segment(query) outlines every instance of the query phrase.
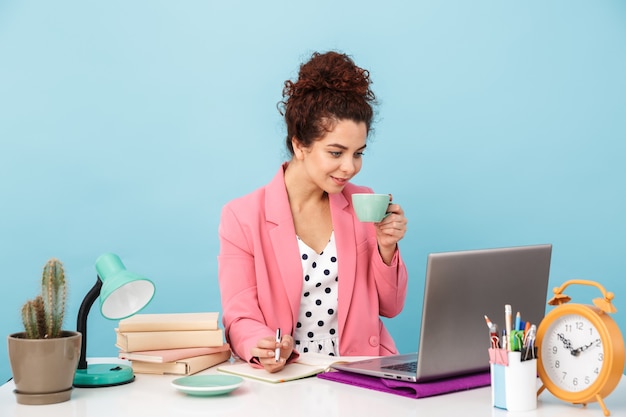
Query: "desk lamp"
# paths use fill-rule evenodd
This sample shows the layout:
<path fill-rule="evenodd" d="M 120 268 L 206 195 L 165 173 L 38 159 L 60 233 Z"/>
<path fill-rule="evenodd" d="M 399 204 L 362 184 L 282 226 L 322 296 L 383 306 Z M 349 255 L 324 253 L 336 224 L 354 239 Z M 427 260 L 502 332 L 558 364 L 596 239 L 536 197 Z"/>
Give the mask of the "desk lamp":
<path fill-rule="evenodd" d="M 118 385 L 132 382 L 135 377 L 131 366 L 119 364 L 87 364 L 86 355 L 87 329 L 87 319 L 90 308 L 99 296 L 101 314 L 105 317 L 112 320 L 119 320 L 133 315 L 145 307 L 152 300 L 155 290 L 154 284 L 146 278 L 127 270 L 118 256 L 109 252 L 100 256 L 96 261 L 97 280 L 82 302 L 79 310 L 77 322 L 77 331 L 82 334 L 81 351 L 80 357 L 74 380 L 74 387 L 100 387 Z"/>

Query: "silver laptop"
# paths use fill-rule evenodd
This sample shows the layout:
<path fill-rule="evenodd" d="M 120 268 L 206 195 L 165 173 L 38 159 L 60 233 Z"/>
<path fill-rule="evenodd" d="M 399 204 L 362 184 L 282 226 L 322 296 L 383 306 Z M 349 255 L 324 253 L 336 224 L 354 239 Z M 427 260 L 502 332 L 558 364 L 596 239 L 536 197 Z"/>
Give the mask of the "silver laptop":
<path fill-rule="evenodd" d="M 511 304 L 514 317 L 519 310 L 522 320 L 538 324 L 545 313 L 552 244 L 438 253 L 428 254 L 419 348 L 417 353 L 397 355 L 333 365 L 334 369 L 399 380 L 421 382 L 486 371 L 489 367 L 487 351 L 490 345 L 489 329 L 485 320 L 485 315 L 502 330 L 505 326 L 505 304 Z"/>

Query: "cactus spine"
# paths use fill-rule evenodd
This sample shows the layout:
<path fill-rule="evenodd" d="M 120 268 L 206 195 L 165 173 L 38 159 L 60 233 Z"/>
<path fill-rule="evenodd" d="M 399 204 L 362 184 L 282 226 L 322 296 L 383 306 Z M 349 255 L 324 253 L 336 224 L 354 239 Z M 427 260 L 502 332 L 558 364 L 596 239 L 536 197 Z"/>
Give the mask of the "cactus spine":
<path fill-rule="evenodd" d="M 67 290 L 63 266 L 59 260 L 52 258 L 45 265 L 43 271 L 41 285 L 41 295 L 38 295 L 35 299 L 27 301 L 22 308 L 22 319 L 27 338 L 34 339 L 55 338 L 60 337 L 64 318 Z"/>

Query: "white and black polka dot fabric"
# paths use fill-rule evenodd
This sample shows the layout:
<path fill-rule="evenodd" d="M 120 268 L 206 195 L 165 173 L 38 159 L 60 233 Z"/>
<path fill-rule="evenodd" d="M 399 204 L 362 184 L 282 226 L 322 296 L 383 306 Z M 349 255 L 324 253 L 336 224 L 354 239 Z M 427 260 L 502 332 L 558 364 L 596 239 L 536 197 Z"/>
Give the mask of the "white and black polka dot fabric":
<path fill-rule="evenodd" d="M 304 278 L 302 295 L 298 320 L 294 336 L 295 342 L 295 349 L 300 353 L 312 352 L 338 356 L 339 351 L 337 330 L 338 326 L 337 316 L 338 294 L 338 268 L 336 247 L 333 232 L 326 247 L 319 255 L 298 238 L 298 243 L 300 251 Z"/>

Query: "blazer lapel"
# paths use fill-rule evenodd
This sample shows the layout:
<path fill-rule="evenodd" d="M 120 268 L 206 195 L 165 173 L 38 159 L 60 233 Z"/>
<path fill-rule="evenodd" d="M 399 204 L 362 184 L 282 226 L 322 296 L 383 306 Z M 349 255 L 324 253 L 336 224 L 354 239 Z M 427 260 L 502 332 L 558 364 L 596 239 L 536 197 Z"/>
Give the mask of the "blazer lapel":
<path fill-rule="evenodd" d="M 346 308 L 338 308 L 338 316 L 339 328 L 343 329 L 346 321 L 349 308 L 351 304 L 352 296 L 356 278 L 356 248 L 354 224 L 354 217 L 350 211 L 348 201 L 343 193 L 330 195 L 331 211 L 339 264 L 339 272 L 338 270 L 339 284 L 338 305 Z"/>
<path fill-rule="evenodd" d="M 284 164 L 275 177 L 266 187 L 265 208 L 267 227 L 276 263 L 280 271 L 281 277 L 292 312 L 292 321 L 294 325 L 297 321 L 301 299 L 303 275 L 295 229 L 284 182 Z"/>

